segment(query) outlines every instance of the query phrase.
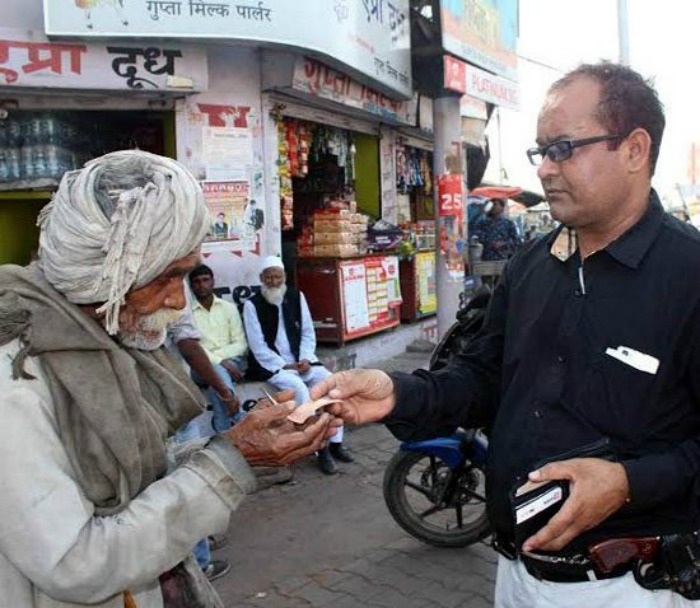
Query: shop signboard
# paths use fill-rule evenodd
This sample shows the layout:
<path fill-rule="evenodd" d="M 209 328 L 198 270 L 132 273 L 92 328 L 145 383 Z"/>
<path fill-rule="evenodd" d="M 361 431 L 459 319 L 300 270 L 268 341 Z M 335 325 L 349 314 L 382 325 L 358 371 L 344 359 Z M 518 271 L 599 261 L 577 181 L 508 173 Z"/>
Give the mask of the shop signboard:
<path fill-rule="evenodd" d="M 413 126 L 416 122 L 417 96 L 407 101 L 397 101 L 311 58 L 300 58 L 295 62 L 292 86 L 295 90 L 336 102 L 346 106 L 365 111 L 390 121 Z"/>
<path fill-rule="evenodd" d="M 460 117 L 472 118 L 487 121 L 488 117 L 486 102 L 470 95 L 465 94 L 460 99 Z"/>
<path fill-rule="evenodd" d="M 68 89 L 155 91 L 206 91 L 208 76 L 206 54 L 203 49 L 174 43 L 118 43 L 50 42 L 42 32 L 20 29 L 0 28 L 0 86 L 33 87 Z"/>
<path fill-rule="evenodd" d="M 517 80 L 517 60 L 516 49 L 518 30 L 518 0 L 501 0 L 497 2 L 490 0 L 440 0 L 440 15 L 442 26 L 442 43 L 445 50 L 466 61 L 514 81 Z"/>
<path fill-rule="evenodd" d="M 444 84 L 445 88 L 461 93 L 465 93 L 470 96 L 508 109 L 519 110 L 519 88 L 518 84 L 504 78 L 499 77 L 449 56 L 443 56 L 444 71 Z"/>
<path fill-rule="evenodd" d="M 387 90 L 407 98 L 412 94 L 410 45 L 409 0 L 325 0 L 318 2 L 282 0 L 81 0 L 44 0 L 46 32 L 51 36 L 130 38 L 159 38 L 251 41 L 260 45 L 293 47 L 328 57 L 356 71 Z"/>

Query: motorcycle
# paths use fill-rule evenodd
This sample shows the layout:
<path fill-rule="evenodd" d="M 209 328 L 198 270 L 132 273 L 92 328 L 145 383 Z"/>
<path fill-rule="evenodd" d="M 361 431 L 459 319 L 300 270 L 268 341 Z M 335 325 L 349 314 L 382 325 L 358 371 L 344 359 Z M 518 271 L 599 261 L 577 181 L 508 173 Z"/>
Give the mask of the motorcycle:
<path fill-rule="evenodd" d="M 464 547 L 479 541 L 488 536 L 491 531 L 486 513 L 484 472 L 489 439 L 481 429 L 460 430 L 451 436 L 418 441 L 406 441 L 388 463 L 383 480 L 383 495 L 390 514 L 405 531 L 423 542 L 440 547 Z M 457 319 L 434 350 L 430 358 L 429 369 L 434 371 L 445 367 L 462 346 L 463 342 L 473 336 L 481 327 L 490 295 L 489 288 L 480 288 L 471 299 L 462 301 L 457 314 Z"/>

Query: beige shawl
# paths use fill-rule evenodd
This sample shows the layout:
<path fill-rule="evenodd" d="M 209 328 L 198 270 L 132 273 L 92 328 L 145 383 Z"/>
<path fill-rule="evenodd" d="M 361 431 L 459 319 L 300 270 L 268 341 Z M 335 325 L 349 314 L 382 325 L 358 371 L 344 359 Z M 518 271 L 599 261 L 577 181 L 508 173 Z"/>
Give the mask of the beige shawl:
<path fill-rule="evenodd" d="M 35 267 L 24 268 L 9 265 L 0 267 L 0 346 L 18 337 L 22 347 L 13 364 L 14 377 L 32 378 L 23 370 L 26 356 L 37 357 L 50 389 L 58 420 L 58 430 L 80 485 L 89 500 L 96 504 L 96 515 L 110 515 L 124 509 L 133 497 L 166 472 L 165 437 L 202 411 L 203 399 L 200 392 L 177 362 L 163 349 L 150 352 L 124 348 L 112 339 L 99 324 L 53 289 Z"/>

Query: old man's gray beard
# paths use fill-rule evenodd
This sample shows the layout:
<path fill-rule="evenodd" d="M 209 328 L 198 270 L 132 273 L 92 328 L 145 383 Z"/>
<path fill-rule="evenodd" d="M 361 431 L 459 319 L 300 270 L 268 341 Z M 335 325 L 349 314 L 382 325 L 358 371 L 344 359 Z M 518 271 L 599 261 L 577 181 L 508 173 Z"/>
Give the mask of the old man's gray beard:
<path fill-rule="evenodd" d="M 261 286 L 261 293 L 264 299 L 269 303 L 276 306 L 281 304 L 286 293 L 287 289 L 287 285 L 284 284 L 279 287 L 268 287 L 264 285 Z"/>
<path fill-rule="evenodd" d="M 131 331 L 120 329 L 117 335 L 117 339 L 121 344 L 127 348 L 150 351 L 157 349 L 164 344 L 166 337 L 168 327 L 178 321 L 183 311 L 169 308 L 165 308 L 140 318 L 137 328 Z"/>

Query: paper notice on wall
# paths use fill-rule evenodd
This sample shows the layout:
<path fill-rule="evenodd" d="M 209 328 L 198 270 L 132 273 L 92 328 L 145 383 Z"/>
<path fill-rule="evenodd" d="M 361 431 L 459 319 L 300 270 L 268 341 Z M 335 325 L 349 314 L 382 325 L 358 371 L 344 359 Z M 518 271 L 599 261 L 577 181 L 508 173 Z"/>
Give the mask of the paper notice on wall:
<path fill-rule="evenodd" d="M 387 289 L 387 295 L 389 306 L 400 305 L 402 301 L 399 276 L 399 261 L 397 256 L 388 256 L 383 258 L 382 259 L 382 266 L 386 275 Z"/>
<path fill-rule="evenodd" d="M 208 126 L 203 128 L 202 144 L 203 148 L 203 159 L 208 180 L 248 180 L 252 171 L 253 157 L 253 142 L 250 128 L 226 127 L 214 127 Z"/>
<path fill-rule="evenodd" d="M 398 224 L 399 220 L 397 211 L 396 188 L 395 149 L 394 148 L 394 134 L 392 130 L 382 129 L 382 135 L 380 141 L 380 177 L 381 199 L 382 218 L 388 222 L 394 224 Z M 403 218 L 403 221 L 409 221 L 410 218 Z"/>
<path fill-rule="evenodd" d="M 343 290 L 343 295 L 345 326 L 346 332 L 353 332 L 368 328 L 370 324 L 366 275 L 364 261 L 358 262 L 349 262 L 341 264 L 341 271 Z"/>
<path fill-rule="evenodd" d="M 389 318 L 389 299 L 386 272 L 383 265 L 383 259 L 378 257 L 371 257 L 364 260 L 366 270 L 367 282 L 367 290 L 369 321 L 371 326 L 376 326 L 384 323 Z"/>
<path fill-rule="evenodd" d="M 436 269 L 435 252 L 420 252 L 415 255 L 416 274 L 418 286 L 418 302 L 419 311 L 424 314 L 435 312 L 437 308 L 436 283 Z"/>

